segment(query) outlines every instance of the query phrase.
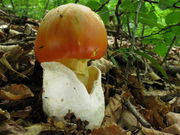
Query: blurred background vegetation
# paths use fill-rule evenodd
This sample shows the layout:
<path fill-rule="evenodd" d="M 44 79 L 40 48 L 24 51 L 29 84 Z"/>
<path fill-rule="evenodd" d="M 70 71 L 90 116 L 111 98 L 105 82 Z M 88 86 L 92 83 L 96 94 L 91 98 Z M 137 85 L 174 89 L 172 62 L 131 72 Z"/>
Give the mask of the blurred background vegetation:
<path fill-rule="evenodd" d="M 165 76 L 166 76 L 162 68 L 153 57 L 148 54 L 153 53 L 163 58 L 162 63 L 166 61 L 168 55 L 173 46 L 180 46 L 180 0 L 0 0 L 0 8 L 7 9 L 14 13 L 18 16 L 31 18 L 41 20 L 46 13 L 51 9 L 60 5 L 68 3 L 76 3 L 85 5 L 89 7 L 100 15 L 104 22 L 107 28 L 108 34 L 114 37 L 114 43 L 113 45 L 114 49 L 110 55 L 111 59 L 115 64 L 114 57 L 117 53 L 122 53 L 124 58 L 128 58 L 130 54 L 134 53 L 151 61 L 154 66 Z M 122 49 L 121 44 L 124 39 L 129 41 L 131 43 L 129 48 Z M 139 42 L 142 50 L 138 50 L 136 46 Z M 148 50 L 142 48 L 147 48 L 149 44 L 154 47 Z"/>

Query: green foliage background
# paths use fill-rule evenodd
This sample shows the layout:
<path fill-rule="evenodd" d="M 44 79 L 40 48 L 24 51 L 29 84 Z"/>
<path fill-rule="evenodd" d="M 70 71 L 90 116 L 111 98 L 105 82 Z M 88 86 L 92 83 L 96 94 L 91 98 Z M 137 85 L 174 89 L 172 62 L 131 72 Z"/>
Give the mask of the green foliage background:
<path fill-rule="evenodd" d="M 37 19 L 41 20 L 46 13 L 51 9 L 60 5 L 68 3 L 77 3 L 82 4 L 88 6 L 100 15 L 108 29 L 109 29 L 115 32 L 114 36 L 121 35 L 117 38 L 123 38 L 125 37 L 132 41 L 133 46 L 133 41 L 138 40 L 142 41 L 143 46 L 150 45 L 154 45 L 154 47 L 151 51 L 159 55 L 159 56 L 166 57 L 173 45 L 180 46 L 180 0 L 0 0 L 0 6 L 3 8 L 7 8 L 14 12 L 19 16 L 27 16 L 31 18 Z M 143 57 L 150 58 L 143 55 L 148 53 L 143 53 L 142 58 Z M 117 47 L 115 45 L 116 49 L 122 49 Z M 162 74 L 165 71 L 161 71 Z M 141 55 L 142 53 L 137 53 Z"/>

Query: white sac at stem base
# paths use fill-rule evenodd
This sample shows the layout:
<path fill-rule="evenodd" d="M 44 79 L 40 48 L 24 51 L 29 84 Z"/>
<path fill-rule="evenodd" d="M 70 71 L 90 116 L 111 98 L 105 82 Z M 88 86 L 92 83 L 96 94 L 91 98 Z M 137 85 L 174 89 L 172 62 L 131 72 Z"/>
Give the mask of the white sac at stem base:
<path fill-rule="evenodd" d="M 101 83 L 101 71 L 97 68 L 92 66 L 88 67 L 88 70 L 90 74 L 89 76 L 95 78 L 92 84 L 92 88 L 91 93 L 88 93 L 85 86 L 84 85 L 77 77 L 75 73 L 70 69 L 62 64 L 58 62 L 44 62 L 40 64 L 43 68 L 43 92 L 42 96 L 43 104 L 43 109 L 45 113 L 48 117 L 53 117 L 57 119 L 58 120 L 64 120 L 64 117 L 68 112 L 69 111 L 74 113 L 76 117 L 81 119 L 82 120 L 86 120 L 90 123 L 89 124 L 86 128 L 91 129 L 98 128 L 101 124 L 103 120 L 104 116 L 105 106 L 104 99 L 104 95 Z"/>

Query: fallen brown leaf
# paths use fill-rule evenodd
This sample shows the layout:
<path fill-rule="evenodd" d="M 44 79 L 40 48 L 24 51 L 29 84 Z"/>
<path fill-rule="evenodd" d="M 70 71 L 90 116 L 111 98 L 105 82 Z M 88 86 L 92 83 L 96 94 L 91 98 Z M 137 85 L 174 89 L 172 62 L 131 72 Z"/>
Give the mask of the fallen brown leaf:
<path fill-rule="evenodd" d="M 9 85 L 3 88 L 1 88 L 0 93 L 0 99 L 11 100 L 18 100 L 30 97 L 33 97 L 34 95 L 28 87 L 22 84 L 12 84 L 10 85 Z"/>
<path fill-rule="evenodd" d="M 166 114 L 166 118 L 168 123 L 168 125 L 170 125 L 180 122 L 180 114 L 178 113 L 170 112 Z"/>
<path fill-rule="evenodd" d="M 16 73 L 20 76 L 24 78 L 25 78 L 27 77 L 23 74 L 17 71 L 12 67 L 8 61 L 5 56 L 2 56 L 0 59 L 0 63 L 6 67 L 8 69 Z"/>
<path fill-rule="evenodd" d="M 122 103 L 120 102 L 121 100 L 121 96 L 117 94 L 115 96 L 110 98 L 109 101 L 108 105 L 106 107 L 105 113 L 105 117 L 103 123 L 103 125 L 111 125 L 115 123 L 120 119 L 120 115 L 122 110 Z"/>
<path fill-rule="evenodd" d="M 98 67 L 100 69 L 102 73 L 106 73 L 113 67 L 113 63 L 109 61 L 104 58 L 100 58 L 102 59 L 96 60 L 91 62 L 91 65 L 94 66 Z"/>
<path fill-rule="evenodd" d="M 140 112 L 146 115 L 143 115 L 147 118 L 151 118 L 147 120 L 152 124 L 150 125 L 154 125 L 154 127 L 159 128 L 165 128 L 166 126 L 164 122 L 164 118 L 167 112 L 168 113 L 171 109 L 169 104 L 162 101 L 157 97 L 149 96 L 143 96 L 142 98 L 141 96 L 141 101 L 142 105 L 146 107 L 147 110 L 148 108 L 148 111 L 146 110 Z"/>
<path fill-rule="evenodd" d="M 92 135 L 128 135 L 126 131 L 118 126 L 116 125 L 112 125 L 108 126 L 102 127 L 101 128 L 93 130 L 91 134 Z"/>
<path fill-rule="evenodd" d="M 172 105 L 173 109 L 174 107 L 175 112 L 180 112 L 180 97 L 177 97 L 176 100 Z"/>
<path fill-rule="evenodd" d="M 0 108 L 0 122 L 2 122 L 6 120 L 10 119 L 10 114 L 6 111 L 5 111 Z"/>
<path fill-rule="evenodd" d="M 27 107 L 23 110 L 20 110 L 11 112 L 10 114 L 12 118 L 19 118 L 23 119 L 27 118 L 30 114 L 32 110 L 32 108 L 31 107 Z"/>
<path fill-rule="evenodd" d="M 12 125 L 5 123 L 1 123 L 0 126 L 0 135 L 27 135 L 24 133 L 26 133 L 25 129 L 21 126 L 17 125 Z"/>
<path fill-rule="evenodd" d="M 0 38 L 3 39 L 5 38 L 5 34 L 0 28 Z"/>
<path fill-rule="evenodd" d="M 180 122 L 176 123 L 170 126 L 163 129 L 162 131 L 165 132 L 174 134 L 179 135 L 180 133 Z"/>
<path fill-rule="evenodd" d="M 153 129 L 142 127 L 142 130 L 143 134 L 148 135 L 174 135 L 172 134 L 163 132 Z"/>
<path fill-rule="evenodd" d="M 124 110 L 121 115 L 121 117 L 119 123 L 118 123 L 122 128 L 130 130 L 131 129 L 133 128 L 131 127 L 138 127 L 140 124 L 137 120 L 135 116 L 130 112 L 126 110 Z"/>

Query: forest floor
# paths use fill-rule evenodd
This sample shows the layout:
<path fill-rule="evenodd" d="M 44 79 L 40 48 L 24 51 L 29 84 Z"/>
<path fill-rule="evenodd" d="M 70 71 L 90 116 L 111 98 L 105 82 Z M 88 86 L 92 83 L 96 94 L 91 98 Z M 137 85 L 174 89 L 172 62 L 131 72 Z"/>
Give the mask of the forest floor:
<path fill-rule="evenodd" d="M 42 90 L 42 69 L 39 63 L 36 61 L 33 50 L 35 37 L 38 29 L 39 21 L 27 18 L 20 18 L 10 13 L 0 10 L 0 135 L 82 135 L 86 135 L 90 134 L 95 135 L 149 135 L 167 135 L 180 134 L 180 52 L 180 48 L 176 47 L 173 47 L 166 61 L 165 68 L 169 79 L 165 79 L 153 65 L 148 61 L 138 57 L 130 63 L 132 57 L 128 58 L 128 60 L 124 59 L 123 55 L 119 54 L 114 57 L 118 65 L 114 65 L 105 57 L 92 63 L 100 68 L 103 74 L 102 79 L 105 97 L 106 108 L 104 120 L 101 127 L 92 131 L 85 129 L 86 123 L 75 117 L 73 113 L 69 112 L 65 117 L 65 121 L 56 121 L 45 116 L 42 109 L 42 102 L 41 98 Z M 157 59 L 160 64 L 163 59 L 151 52 L 153 45 L 148 45 L 144 48 L 137 41 L 137 47 L 141 50 L 145 50 L 153 57 Z M 114 41 L 114 36 L 108 33 L 108 43 L 109 45 L 108 52 L 114 51 L 113 47 Z M 121 45 L 121 48 L 128 48 L 130 43 L 125 38 Z"/>

